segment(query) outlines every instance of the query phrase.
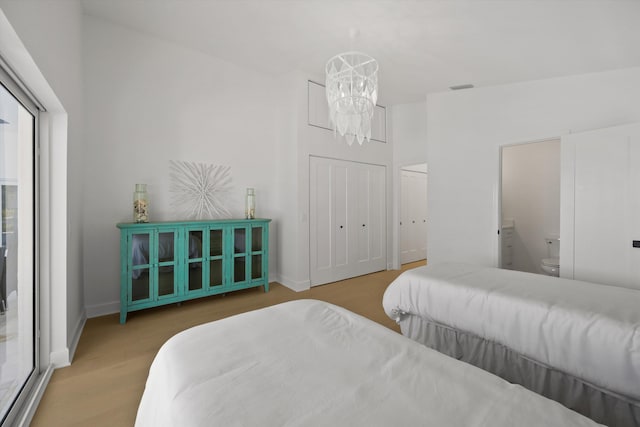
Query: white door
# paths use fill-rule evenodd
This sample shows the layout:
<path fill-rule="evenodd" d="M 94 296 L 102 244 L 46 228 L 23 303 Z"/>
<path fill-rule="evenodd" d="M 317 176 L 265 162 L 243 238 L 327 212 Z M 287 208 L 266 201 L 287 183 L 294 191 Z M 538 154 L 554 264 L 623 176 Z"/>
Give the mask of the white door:
<path fill-rule="evenodd" d="M 313 286 L 386 269 L 386 239 L 385 170 L 383 166 L 329 159 L 312 156 L 310 163 L 310 277 Z"/>
<path fill-rule="evenodd" d="M 427 233 L 427 174 L 422 172 L 403 170 L 401 172 L 401 186 L 400 233 L 401 263 L 403 264 L 420 260 L 426 259 Z"/>
<path fill-rule="evenodd" d="M 640 231 L 640 125 L 630 125 L 570 135 L 562 139 L 562 199 L 560 254 L 560 272 L 563 277 L 621 286 L 640 288 L 640 246 Z"/>

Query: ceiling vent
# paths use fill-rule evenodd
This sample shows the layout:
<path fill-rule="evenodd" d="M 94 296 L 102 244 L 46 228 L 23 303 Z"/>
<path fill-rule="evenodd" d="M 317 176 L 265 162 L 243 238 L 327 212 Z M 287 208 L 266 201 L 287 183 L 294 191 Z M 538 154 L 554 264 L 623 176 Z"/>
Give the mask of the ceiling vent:
<path fill-rule="evenodd" d="M 474 85 L 472 84 L 463 84 L 461 85 L 451 86 L 450 89 L 452 90 L 456 90 L 469 89 L 474 87 Z"/>

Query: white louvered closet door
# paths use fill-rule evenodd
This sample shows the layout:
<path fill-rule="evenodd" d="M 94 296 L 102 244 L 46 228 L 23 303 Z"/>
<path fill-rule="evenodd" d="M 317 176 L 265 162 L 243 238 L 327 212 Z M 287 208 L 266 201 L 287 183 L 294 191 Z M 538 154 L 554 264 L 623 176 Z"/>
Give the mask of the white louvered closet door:
<path fill-rule="evenodd" d="M 386 269 L 386 224 L 385 167 L 381 166 L 316 157 L 311 157 L 310 168 L 310 278 L 313 286 Z"/>

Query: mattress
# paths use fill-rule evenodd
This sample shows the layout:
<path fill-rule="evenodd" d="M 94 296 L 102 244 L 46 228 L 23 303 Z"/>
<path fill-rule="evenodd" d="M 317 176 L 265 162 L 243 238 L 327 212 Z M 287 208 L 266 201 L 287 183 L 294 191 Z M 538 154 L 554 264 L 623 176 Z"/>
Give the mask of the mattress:
<path fill-rule="evenodd" d="M 390 317 L 398 319 L 405 315 L 414 315 L 431 322 L 480 337 L 505 346 L 526 357 L 569 374 L 610 393 L 622 396 L 636 402 L 640 401 L 640 291 L 585 282 L 459 263 L 441 263 L 406 271 L 386 289 L 383 299 L 383 307 Z"/>
<path fill-rule="evenodd" d="M 470 365 L 442 355 L 367 319 L 334 305 L 314 300 L 298 300 L 242 314 L 189 329 L 174 336 L 162 346 L 152 364 L 136 418 L 136 426 L 347 426 L 431 425 L 438 426 L 594 426 L 594 422 L 554 402 Z"/>

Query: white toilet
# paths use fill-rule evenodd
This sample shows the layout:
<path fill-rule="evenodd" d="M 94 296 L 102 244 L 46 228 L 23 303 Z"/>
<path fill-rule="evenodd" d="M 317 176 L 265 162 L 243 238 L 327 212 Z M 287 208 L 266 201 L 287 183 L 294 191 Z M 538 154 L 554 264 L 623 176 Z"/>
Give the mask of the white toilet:
<path fill-rule="evenodd" d="M 559 237 L 551 236 L 547 236 L 545 240 L 547 248 L 547 256 L 549 257 L 543 259 L 540 266 L 542 271 L 544 275 L 559 277 L 560 270 L 559 253 L 559 246 L 560 244 Z"/>

